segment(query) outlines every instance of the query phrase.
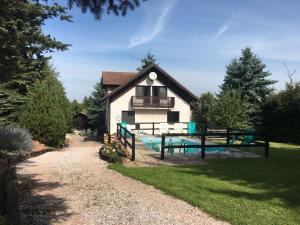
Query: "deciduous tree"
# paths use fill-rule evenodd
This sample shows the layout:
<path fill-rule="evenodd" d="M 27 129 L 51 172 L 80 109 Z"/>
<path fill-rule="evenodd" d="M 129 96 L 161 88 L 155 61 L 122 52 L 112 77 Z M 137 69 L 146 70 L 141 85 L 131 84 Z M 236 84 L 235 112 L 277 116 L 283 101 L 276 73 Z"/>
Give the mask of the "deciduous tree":
<path fill-rule="evenodd" d="M 231 89 L 227 88 L 229 89 L 225 89 L 222 93 L 217 96 L 217 102 L 215 110 L 215 119 L 218 125 L 223 127 L 230 128 L 242 129 L 250 127 L 249 126 L 249 124 L 247 116 L 247 105 L 242 99 L 240 91 L 239 91 L 235 89 Z"/>

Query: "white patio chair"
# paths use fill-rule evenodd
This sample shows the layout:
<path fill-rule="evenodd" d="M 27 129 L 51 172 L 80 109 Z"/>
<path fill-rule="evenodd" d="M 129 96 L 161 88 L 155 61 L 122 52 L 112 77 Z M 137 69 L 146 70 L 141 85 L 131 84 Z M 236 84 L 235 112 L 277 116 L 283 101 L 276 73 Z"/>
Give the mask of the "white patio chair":
<path fill-rule="evenodd" d="M 175 123 L 174 126 L 174 133 L 183 133 L 183 124 L 181 123 Z"/>
<path fill-rule="evenodd" d="M 164 133 L 168 133 L 169 131 L 169 127 L 168 123 L 160 123 L 159 126 L 159 134 L 162 135 Z"/>

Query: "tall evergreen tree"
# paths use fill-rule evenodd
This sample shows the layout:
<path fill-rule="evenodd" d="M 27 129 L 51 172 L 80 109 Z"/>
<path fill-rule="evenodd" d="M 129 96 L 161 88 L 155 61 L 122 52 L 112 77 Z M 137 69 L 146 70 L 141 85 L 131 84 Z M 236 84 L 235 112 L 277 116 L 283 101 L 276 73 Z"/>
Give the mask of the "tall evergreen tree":
<path fill-rule="evenodd" d="M 268 79 L 270 72 L 266 70 L 266 66 L 259 57 L 254 54 L 249 47 L 242 50 L 241 55 L 239 59 L 234 58 L 227 67 L 226 75 L 224 81 L 224 82 L 221 86 L 221 92 L 223 92 L 228 88 L 240 90 L 242 99 L 249 104 L 248 112 L 251 116 L 253 123 L 257 123 L 258 119 L 257 117 L 260 110 L 261 104 L 266 101 L 267 97 L 274 91 L 270 86 L 276 82 L 276 81 Z"/>
<path fill-rule="evenodd" d="M 152 55 L 150 50 L 149 52 L 147 52 L 146 56 L 141 59 L 141 66 L 137 68 L 137 71 L 140 71 L 146 67 L 152 64 L 157 64 L 156 60 L 157 62 L 157 60 L 153 54 Z"/>
<path fill-rule="evenodd" d="M 63 20 L 70 20 L 66 13 L 64 8 L 55 3 L 52 5 L 44 5 L 40 3 L 28 0 L 2 0 L 0 6 L 0 94 L 0 124 L 7 124 L 16 119 L 14 114 L 23 103 L 25 101 L 28 88 L 32 86 L 36 80 L 45 78 L 42 71 L 46 64 L 49 58 L 43 54 L 56 50 L 66 50 L 68 45 L 62 43 L 47 35 L 42 32 L 42 26 L 47 19 L 57 17 Z"/>
<path fill-rule="evenodd" d="M 88 10 L 94 15 L 96 19 L 101 19 L 102 17 L 105 13 L 109 14 L 114 13 L 112 14 L 117 15 L 122 14 L 120 15 L 124 16 L 127 14 L 128 10 L 133 10 L 140 5 L 141 0 L 88 0 L 68 0 L 69 6 L 71 9 L 74 5 L 75 6 L 79 7 L 84 13 Z M 145 1 L 147 0 L 142 0 Z"/>
<path fill-rule="evenodd" d="M 226 90 L 227 86 L 233 89 L 240 89 L 241 93 L 243 99 L 248 101 L 251 104 L 258 104 L 265 100 L 271 94 L 273 89 L 269 87 L 277 81 L 266 79 L 271 75 L 270 72 L 265 70 L 266 66 L 258 56 L 253 53 L 249 47 L 244 48 L 239 59 L 233 59 L 231 63 L 227 67 L 226 75 L 223 83 L 221 87 L 222 91 Z"/>
<path fill-rule="evenodd" d="M 90 106 L 91 106 L 92 100 L 91 96 L 85 96 L 83 99 L 82 103 L 81 104 L 83 108 L 83 111 L 87 113 Z"/>
<path fill-rule="evenodd" d="M 98 136 L 102 130 L 103 131 L 104 131 L 105 125 L 106 102 L 103 98 L 105 97 L 106 93 L 106 92 L 102 85 L 102 82 L 98 82 L 94 87 L 94 91 L 92 92 L 90 105 L 88 109 L 88 114 L 90 121 L 90 125 L 92 129 L 97 129 L 98 131 Z"/>
<path fill-rule="evenodd" d="M 57 75 L 53 69 L 47 66 L 43 72 L 46 78 L 36 82 L 34 86 L 30 90 L 28 98 L 18 114 L 19 121 L 20 125 L 28 129 L 35 139 L 50 146 L 57 147 L 63 145 L 65 138 L 65 134 L 70 131 L 72 118 L 72 112 L 70 103 L 65 94 L 63 86 L 57 78 Z"/>
<path fill-rule="evenodd" d="M 79 103 L 76 99 L 72 101 L 71 104 L 73 114 L 76 114 L 83 111 L 83 107 L 81 103 Z"/>

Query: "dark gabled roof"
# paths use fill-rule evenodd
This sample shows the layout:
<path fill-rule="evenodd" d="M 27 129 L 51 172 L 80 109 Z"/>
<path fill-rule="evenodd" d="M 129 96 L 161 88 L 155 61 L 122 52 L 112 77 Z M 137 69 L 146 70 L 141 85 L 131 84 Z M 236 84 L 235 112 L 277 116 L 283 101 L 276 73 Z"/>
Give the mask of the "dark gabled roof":
<path fill-rule="evenodd" d="M 88 115 L 82 112 L 80 112 L 76 113 L 73 117 L 74 118 L 80 116 L 87 118 L 88 118 Z"/>
<path fill-rule="evenodd" d="M 102 84 L 106 85 L 110 85 L 117 86 L 121 85 L 127 82 L 131 79 L 136 76 L 137 73 L 133 72 L 119 72 L 103 71 L 102 74 Z"/>
<path fill-rule="evenodd" d="M 186 88 L 177 81 L 170 75 L 165 71 L 158 66 L 159 65 L 152 64 L 143 69 L 132 78 L 122 85 L 117 88 L 113 91 L 108 94 L 105 98 L 108 98 L 111 102 L 113 101 L 129 89 L 133 87 L 138 83 L 145 79 L 149 74 L 151 72 L 155 72 L 157 75 L 157 79 L 184 100 L 189 103 L 196 101 L 198 101 L 198 98 Z"/>

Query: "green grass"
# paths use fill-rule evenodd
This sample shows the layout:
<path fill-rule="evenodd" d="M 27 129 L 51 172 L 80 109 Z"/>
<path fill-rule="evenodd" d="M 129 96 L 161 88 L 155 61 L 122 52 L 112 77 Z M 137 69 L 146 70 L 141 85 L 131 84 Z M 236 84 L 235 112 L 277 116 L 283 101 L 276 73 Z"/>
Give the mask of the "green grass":
<path fill-rule="evenodd" d="M 270 155 L 269 159 L 262 158 L 258 159 L 221 159 L 207 160 L 207 165 L 189 167 L 185 166 L 172 167 L 168 166 L 140 168 L 128 168 L 118 164 L 110 165 L 110 168 L 135 179 L 154 186 L 168 194 L 174 196 L 200 208 L 216 218 L 224 220 L 234 224 L 263 224 L 269 225 L 272 224 L 283 224 L 287 225 L 300 224 L 300 146 L 287 144 L 271 143 Z"/>

